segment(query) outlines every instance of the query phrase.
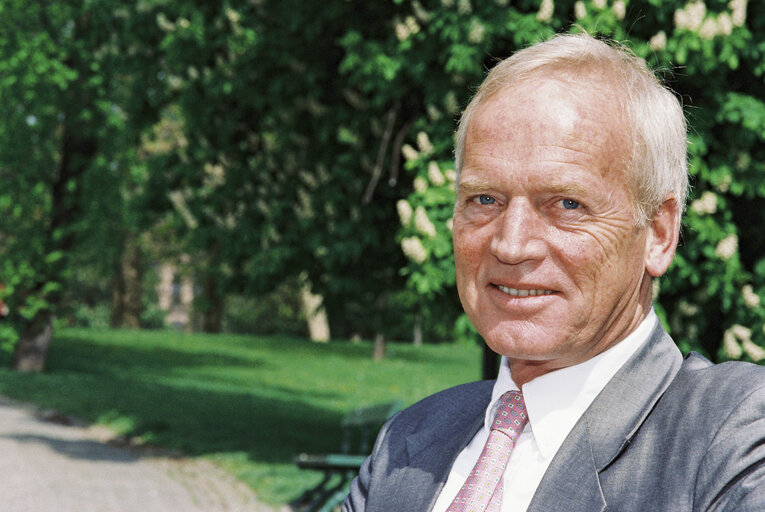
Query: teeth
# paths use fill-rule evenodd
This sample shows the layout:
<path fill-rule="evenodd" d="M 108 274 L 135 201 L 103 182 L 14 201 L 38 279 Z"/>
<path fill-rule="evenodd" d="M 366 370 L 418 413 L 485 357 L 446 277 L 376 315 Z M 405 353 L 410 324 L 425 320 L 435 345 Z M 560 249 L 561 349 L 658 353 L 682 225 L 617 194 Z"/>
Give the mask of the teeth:
<path fill-rule="evenodd" d="M 519 289 L 507 287 L 502 285 L 497 285 L 497 288 L 501 291 L 512 296 L 526 297 L 530 296 L 549 295 L 554 293 L 554 291 L 550 290 Z"/>

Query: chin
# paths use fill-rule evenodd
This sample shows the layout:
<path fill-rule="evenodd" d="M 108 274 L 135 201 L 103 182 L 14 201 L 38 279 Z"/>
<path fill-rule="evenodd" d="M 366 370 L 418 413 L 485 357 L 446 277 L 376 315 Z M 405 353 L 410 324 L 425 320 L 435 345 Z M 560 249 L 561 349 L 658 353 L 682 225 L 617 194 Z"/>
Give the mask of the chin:
<path fill-rule="evenodd" d="M 484 340 L 491 349 L 499 354 L 512 359 L 519 359 L 539 361 L 554 359 L 558 357 L 562 347 L 567 343 L 563 340 L 559 340 L 537 328 L 530 328 L 526 326 L 520 328 L 497 325 L 487 331 Z M 539 340 L 544 340 L 541 344 Z"/>

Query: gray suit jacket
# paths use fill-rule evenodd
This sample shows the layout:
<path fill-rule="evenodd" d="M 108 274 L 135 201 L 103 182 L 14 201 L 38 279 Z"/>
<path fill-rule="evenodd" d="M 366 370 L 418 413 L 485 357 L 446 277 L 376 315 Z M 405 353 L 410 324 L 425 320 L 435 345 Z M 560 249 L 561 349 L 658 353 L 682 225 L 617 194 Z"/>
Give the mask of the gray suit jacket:
<path fill-rule="evenodd" d="M 658 326 L 646 344 L 624 365 L 592 403 L 565 440 L 542 479 L 527 511 L 539 512 L 652 511 L 765 511 L 765 367 L 744 363 L 713 364 L 695 353 L 683 359 L 671 338 Z M 372 454 L 363 465 L 342 508 L 342 512 L 430 512 L 457 455 L 481 427 L 493 386 L 493 380 L 458 386 L 427 398 L 393 417 L 381 430 Z"/>

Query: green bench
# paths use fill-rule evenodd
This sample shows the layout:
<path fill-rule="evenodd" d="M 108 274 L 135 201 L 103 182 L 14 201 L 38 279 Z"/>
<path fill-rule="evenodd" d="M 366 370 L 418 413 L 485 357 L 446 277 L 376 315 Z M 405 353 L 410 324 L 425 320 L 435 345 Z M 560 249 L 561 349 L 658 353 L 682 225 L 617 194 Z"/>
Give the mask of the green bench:
<path fill-rule="evenodd" d="M 357 474 L 361 465 L 370 452 L 378 431 L 382 424 L 402 408 L 402 402 L 398 400 L 394 402 L 356 408 L 346 415 L 341 424 L 342 430 L 342 442 L 339 453 L 325 454 L 301 454 L 294 458 L 295 464 L 302 469 L 318 470 L 324 473 L 321 482 L 316 486 L 308 490 L 290 504 L 293 510 L 305 512 L 329 512 L 339 505 L 347 494 L 352 480 Z"/>

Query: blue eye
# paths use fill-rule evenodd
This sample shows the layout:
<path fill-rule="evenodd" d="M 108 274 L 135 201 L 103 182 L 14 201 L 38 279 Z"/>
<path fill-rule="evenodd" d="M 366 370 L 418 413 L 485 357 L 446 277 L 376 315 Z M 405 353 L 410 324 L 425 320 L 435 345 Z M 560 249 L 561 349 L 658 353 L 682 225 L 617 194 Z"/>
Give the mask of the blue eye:
<path fill-rule="evenodd" d="M 580 204 L 576 201 L 571 199 L 563 199 L 561 202 L 564 209 L 575 209 L 579 208 Z"/>
<path fill-rule="evenodd" d="M 494 204 L 496 200 L 492 197 L 487 195 L 480 195 L 478 198 L 479 203 L 483 205 L 487 205 Z"/>

